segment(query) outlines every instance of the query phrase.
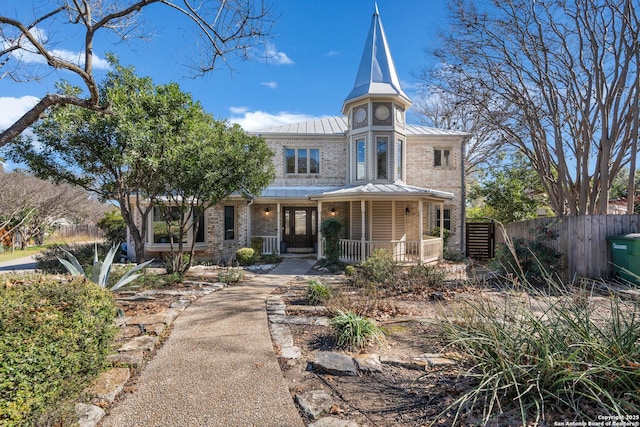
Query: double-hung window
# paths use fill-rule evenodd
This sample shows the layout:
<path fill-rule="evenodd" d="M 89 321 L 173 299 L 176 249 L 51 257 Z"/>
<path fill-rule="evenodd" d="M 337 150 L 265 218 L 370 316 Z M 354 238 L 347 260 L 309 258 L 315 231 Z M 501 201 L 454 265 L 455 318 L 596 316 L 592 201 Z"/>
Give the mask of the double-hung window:
<path fill-rule="evenodd" d="M 320 174 L 320 149 L 304 148 L 285 148 L 285 172 L 288 174 Z"/>
<path fill-rule="evenodd" d="M 446 230 L 451 230 L 451 210 L 449 209 L 444 209 L 442 210 L 443 228 Z M 441 212 L 439 208 L 436 208 L 436 222 L 435 226 L 440 228 L 441 220 Z"/>
<path fill-rule="evenodd" d="M 434 167 L 447 167 L 451 166 L 451 149 L 434 149 Z"/>

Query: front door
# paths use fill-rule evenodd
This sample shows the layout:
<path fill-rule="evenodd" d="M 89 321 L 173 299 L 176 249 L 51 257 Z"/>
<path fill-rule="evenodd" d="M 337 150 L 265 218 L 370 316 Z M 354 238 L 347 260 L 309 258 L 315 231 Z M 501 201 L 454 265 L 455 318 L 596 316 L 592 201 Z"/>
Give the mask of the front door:
<path fill-rule="evenodd" d="M 313 248 L 314 244 L 317 240 L 317 208 L 313 207 L 285 207 L 283 210 L 283 232 L 284 240 L 289 248 Z"/>

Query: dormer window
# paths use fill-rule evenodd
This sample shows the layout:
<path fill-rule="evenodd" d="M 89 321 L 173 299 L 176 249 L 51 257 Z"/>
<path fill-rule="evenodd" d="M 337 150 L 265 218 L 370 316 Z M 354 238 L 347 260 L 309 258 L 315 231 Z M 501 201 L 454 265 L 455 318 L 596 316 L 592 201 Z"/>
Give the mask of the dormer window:
<path fill-rule="evenodd" d="M 288 174 L 320 174 L 320 149 L 294 148 L 285 148 L 285 172 Z"/>

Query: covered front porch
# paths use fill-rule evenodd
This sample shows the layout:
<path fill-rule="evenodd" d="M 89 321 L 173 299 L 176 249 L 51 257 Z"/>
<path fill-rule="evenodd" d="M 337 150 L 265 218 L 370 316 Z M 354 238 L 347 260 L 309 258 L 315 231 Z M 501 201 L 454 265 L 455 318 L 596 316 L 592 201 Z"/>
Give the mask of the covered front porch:
<path fill-rule="evenodd" d="M 271 221 L 278 234 L 260 233 L 253 236 L 262 238 L 263 253 L 283 252 L 287 249 L 293 252 L 298 248 L 287 248 L 285 243 L 294 240 L 308 242 L 308 252 L 315 253 L 319 260 L 325 256 L 323 237 L 319 227 L 327 217 L 339 219 L 343 224 L 343 235 L 340 240 L 341 260 L 348 263 L 360 263 L 379 249 L 389 250 L 398 263 L 423 264 L 442 260 L 444 248 L 444 229 L 443 216 L 444 203 L 454 197 L 451 193 L 398 184 L 368 184 L 359 186 L 346 187 L 308 194 L 306 199 L 292 200 L 270 200 L 268 205 L 266 200 L 256 200 L 252 217 L 261 224 Z M 439 236 L 431 236 L 432 229 L 440 229 Z M 255 227 L 263 231 L 266 227 Z M 435 215 L 439 209 L 440 215 Z"/>

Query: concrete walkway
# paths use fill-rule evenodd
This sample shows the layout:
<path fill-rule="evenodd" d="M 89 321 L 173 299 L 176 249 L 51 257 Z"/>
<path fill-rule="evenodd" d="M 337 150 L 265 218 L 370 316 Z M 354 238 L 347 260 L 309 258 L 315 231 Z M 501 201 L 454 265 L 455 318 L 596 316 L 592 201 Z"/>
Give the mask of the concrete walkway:
<path fill-rule="evenodd" d="M 35 256 L 28 256 L 4 262 L 0 262 L 0 273 L 5 272 L 34 271 L 36 267 L 36 263 Z"/>
<path fill-rule="evenodd" d="M 192 304 L 176 319 L 170 336 L 143 370 L 136 384 L 136 390 L 114 406 L 102 422 L 101 426 L 153 426 L 190 427 L 203 426 L 212 427 L 255 426 L 300 427 L 304 426 L 280 369 L 271 341 L 265 304 L 266 297 L 277 287 L 296 276 L 306 274 L 315 262 L 308 259 L 285 259 L 272 273 L 259 275 L 239 286 L 231 286 L 203 297 Z"/>

